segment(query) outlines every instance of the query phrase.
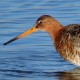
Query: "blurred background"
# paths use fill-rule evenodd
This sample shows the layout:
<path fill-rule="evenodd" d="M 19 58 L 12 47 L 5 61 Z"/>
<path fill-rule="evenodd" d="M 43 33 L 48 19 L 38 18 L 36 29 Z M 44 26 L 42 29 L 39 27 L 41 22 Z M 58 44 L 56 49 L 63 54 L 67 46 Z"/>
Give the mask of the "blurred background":
<path fill-rule="evenodd" d="M 8 45 L 4 46 L 3 43 L 18 35 L 28 29 L 34 25 L 38 17 L 45 14 L 50 15 L 60 22 L 63 26 L 70 24 L 80 24 L 80 0 L 42 0 L 0 0 L 0 80 L 80 80 L 80 68 L 78 68 L 70 63 L 64 60 L 56 51 L 54 47 L 50 37 L 49 37 L 48 33 L 39 31 L 32 34 L 24 38 L 18 40 Z"/>

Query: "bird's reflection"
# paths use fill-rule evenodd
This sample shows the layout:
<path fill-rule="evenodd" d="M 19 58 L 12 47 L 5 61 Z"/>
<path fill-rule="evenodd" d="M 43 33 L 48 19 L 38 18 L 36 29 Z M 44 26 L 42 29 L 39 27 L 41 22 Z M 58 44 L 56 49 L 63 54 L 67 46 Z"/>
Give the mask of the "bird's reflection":
<path fill-rule="evenodd" d="M 59 80 L 80 80 L 80 68 L 76 68 L 74 69 L 69 71 L 63 72 L 58 72 L 58 74 L 55 74 L 58 76 Z"/>

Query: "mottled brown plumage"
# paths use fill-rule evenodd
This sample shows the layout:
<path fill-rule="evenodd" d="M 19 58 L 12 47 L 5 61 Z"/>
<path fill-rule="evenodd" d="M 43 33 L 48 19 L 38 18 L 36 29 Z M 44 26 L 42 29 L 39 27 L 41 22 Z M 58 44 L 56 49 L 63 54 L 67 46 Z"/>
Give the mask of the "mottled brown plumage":
<path fill-rule="evenodd" d="M 61 56 L 66 60 L 76 65 L 80 66 L 80 24 L 72 24 L 67 26 L 63 26 L 57 21 L 55 19 L 48 15 L 44 15 L 40 17 L 39 17 L 36 22 L 36 23 L 32 28 L 27 31 L 26 31 L 18 36 L 3 44 L 5 45 L 13 41 L 23 37 L 26 35 L 27 35 L 38 30 L 44 30 L 49 33 L 49 34 L 51 37 L 56 49 Z"/>
<path fill-rule="evenodd" d="M 55 45 L 56 49 L 62 57 L 70 62 L 71 62 L 76 65 L 80 66 L 80 25 L 76 24 L 73 24 L 66 26 L 60 31 L 58 35 L 55 39 Z"/>

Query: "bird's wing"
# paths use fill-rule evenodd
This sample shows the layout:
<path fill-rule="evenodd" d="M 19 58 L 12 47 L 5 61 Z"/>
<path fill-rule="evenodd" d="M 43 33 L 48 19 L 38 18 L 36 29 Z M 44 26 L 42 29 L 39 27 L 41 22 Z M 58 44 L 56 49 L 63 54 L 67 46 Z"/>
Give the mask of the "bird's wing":
<path fill-rule="evenodd" d="M 80 52 L 80 32 L 74 37 L 73 38 L 73 45 L 75 50 L 79 52 Z"/>
<path fill-rule="evenodd" d="M 69 25 L 69 28 L 68 26 L 67 31 L 70 35 L 71 43 L 74 47 L 74 51 L 75 50 L 78 52 L 80 52 L 80 25 L 76 24 L 71 24 L 73 25 Z"/>

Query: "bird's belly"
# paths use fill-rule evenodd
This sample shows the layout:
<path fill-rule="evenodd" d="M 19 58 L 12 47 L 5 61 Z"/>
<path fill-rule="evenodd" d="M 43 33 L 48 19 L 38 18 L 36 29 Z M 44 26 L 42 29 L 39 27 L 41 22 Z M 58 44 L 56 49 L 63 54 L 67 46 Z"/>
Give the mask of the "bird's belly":
<path fill-rule="evenodd" d="M 59 54 L 66 60 L 74 64 L 75 65 L 80 66 L 80 52 L 75 51 L 77 50 L 73 51 L 72 50 L 72 54 L 69 50 L 61 50 L 63 51 L 59 51 Z"/>

